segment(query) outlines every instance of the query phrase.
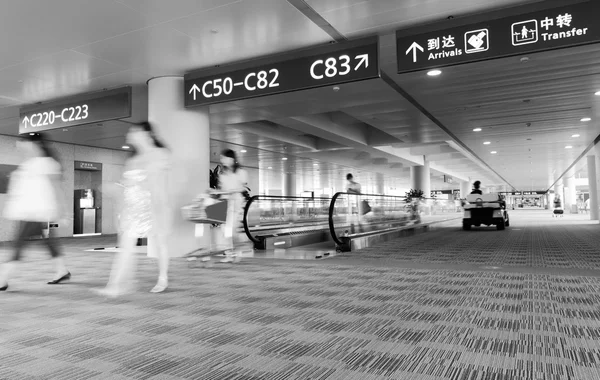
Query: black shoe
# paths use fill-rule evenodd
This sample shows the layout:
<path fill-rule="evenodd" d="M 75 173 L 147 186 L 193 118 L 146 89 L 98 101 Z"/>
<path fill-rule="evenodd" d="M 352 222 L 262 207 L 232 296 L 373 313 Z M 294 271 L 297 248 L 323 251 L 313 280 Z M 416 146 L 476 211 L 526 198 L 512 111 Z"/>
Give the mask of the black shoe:
<path fill-rule="evenodd" d="M 6 291 L 8 288 L 8 284 L 4 285 L 6 286 L 0 288 L 0 291 Z"/>
<path fill-rule="evenodd" d="M 71 276 L 70 272 L 68 272 L 68 273 L 61 277 L 61 278 L 50 281 L 46 284 L 59 284 L 64 281 L 70 280 Z"/>

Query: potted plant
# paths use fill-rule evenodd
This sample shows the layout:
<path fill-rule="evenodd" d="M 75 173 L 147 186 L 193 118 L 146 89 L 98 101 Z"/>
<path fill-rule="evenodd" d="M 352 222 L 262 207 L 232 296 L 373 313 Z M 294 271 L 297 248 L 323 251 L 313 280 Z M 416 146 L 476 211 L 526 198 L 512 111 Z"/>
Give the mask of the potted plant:
<path fill-rule="evenodd" d="M 415 221 L 416 224 L 420 223 L 421 218 L 420 215 L 420 205 L 421 201 L 424 197 L 424 192 L 421 190 L 412 189 L 406 193 L 406 202 L 410 205 L 411 215 L 411 219 Z"/>

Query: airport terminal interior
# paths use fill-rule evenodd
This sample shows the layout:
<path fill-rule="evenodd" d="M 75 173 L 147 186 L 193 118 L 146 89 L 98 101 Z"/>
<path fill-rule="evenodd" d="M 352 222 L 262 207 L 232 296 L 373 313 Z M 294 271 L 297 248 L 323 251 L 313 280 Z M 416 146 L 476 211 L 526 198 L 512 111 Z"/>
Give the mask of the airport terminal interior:
<path fill-rule="evenodd" d="M 600 380 L 600 239 L 600 0 L 12 0 L 1 3 L 0 100 L 0 380 L 82 379 L 347 380 L 423 379 L 482 380 Z"/>

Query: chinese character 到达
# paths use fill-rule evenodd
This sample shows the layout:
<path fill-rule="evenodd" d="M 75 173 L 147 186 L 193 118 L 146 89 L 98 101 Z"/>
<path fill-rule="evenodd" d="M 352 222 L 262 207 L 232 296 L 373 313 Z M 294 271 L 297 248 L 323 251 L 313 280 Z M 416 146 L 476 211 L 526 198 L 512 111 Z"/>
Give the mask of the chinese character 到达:
<path fill-rule="evenodd" d="M 570 27 L 571 25 L 572 19 L 572 15 L 568 13 L 563 14 L 565 15 L 561 15 L 557 16 L 556 20 L 557 22 L 557 26 L 562 28 L 563 27 L 565 26 Z"/>
<path fill-rule="evenodd" d="M 428 42 L 428 50 L 436 50 L 440 48 L 440 41 L 439 37 L 435 39 L 429 39 Z"/>
<path fill-rule="evenodd" d="M 443 48 L 451 48 L 456 46 L 455 43 L 455 39 L 452 35 L 448 35 L 443 37 Z"/>

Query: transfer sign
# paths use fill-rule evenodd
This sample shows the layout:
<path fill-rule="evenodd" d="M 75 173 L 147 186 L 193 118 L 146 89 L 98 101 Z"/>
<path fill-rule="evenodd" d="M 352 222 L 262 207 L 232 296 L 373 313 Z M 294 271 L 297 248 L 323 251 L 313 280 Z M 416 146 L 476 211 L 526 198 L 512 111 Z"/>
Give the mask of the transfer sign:
<path fill-rule="evenodd" d="M 566 6 L 464 26 L 456 27 L 419 35 L 407 36 L 405 31 L 396 31 L 398 64 L 398 73 L 415 71 L 530 53 L 600 42 L 600 1 L 594 0 Z"/>

